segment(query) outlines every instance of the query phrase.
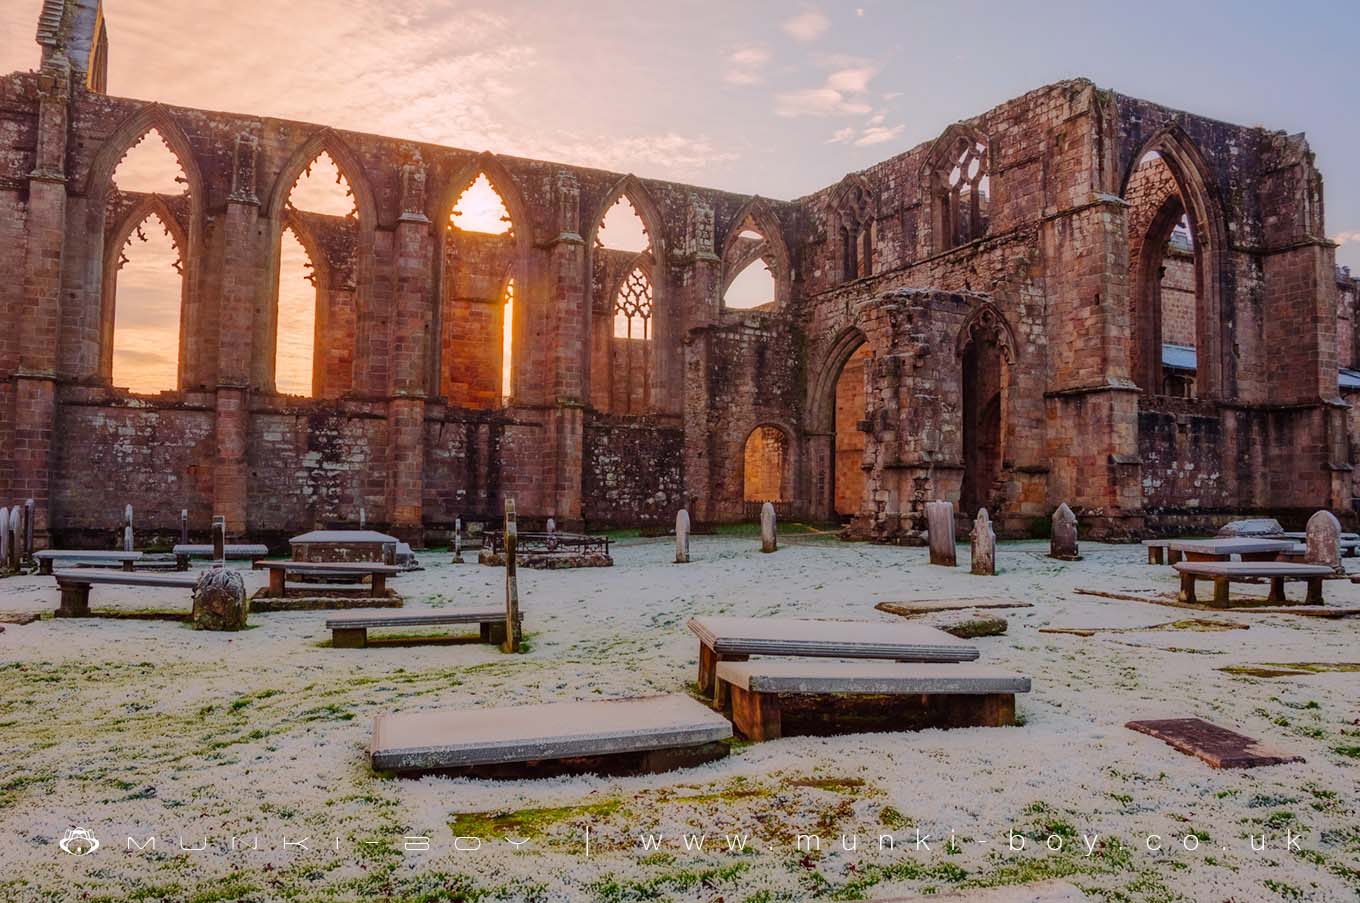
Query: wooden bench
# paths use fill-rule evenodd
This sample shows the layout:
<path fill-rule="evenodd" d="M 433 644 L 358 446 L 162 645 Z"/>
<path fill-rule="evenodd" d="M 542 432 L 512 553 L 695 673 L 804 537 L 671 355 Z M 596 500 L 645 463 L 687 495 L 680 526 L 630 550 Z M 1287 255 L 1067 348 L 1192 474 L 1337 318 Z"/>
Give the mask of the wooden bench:
<path fill-rule="evenodd" d="M 213 558 L 213 546 L 209 544 L 176 544 L 172 550 L 178 570 L 188 570 L 191 558 L 208 559 Z M 269 553 L 267 546 L 260 544 L 225 544 L 224 549 L 224 557 L 229 560 L 250 560 L 254 563 L 266 557 Z"/>
<path fill-rule="evenodd" d="M 176 588 L 192 590 L 197 582 L 199 576 L 164 573 L 160 574 L 82 569 L 58 570 L 53 574 L 61 591 L 59 607 L 56 613 L 56 617 L 86 617 L 90 615 L 89 604 L 90 589 L 94 584 L 152 588 Z"/>
<path fill-rule="evenodd" d="M 48 549 L 33 553 L 39 564 L 39 573 L 43 575 L 52 575 L 55 562 L 78 564 L 82 563 L 104 565 L 120 563 L 123 571 L 133 571 L 135 565 L 143 556 L 142 552 L 82 550 L 58 550 Z"/>
<path fill-rule="evenodd" d="M 373 768 L 404 774 L 432 772 L 487 777 L 539 777 L 555 774 L 656 772 L 712 760 L 726 755 L 733 728 L 727 719 L 687 695 L 677 694 L 654 697 L 455 710 L 438 710 L 383 714 L 375 718 L 370 755 Z"/>
<path fill-rule="evenodd" d="M 1182 552 L 1168 548 L 1174 540 L 1165 539 L 1142 540 L 1142 545 L 1147 549 L 1148 564 L 1162 564 L 1167 562 L 1169 555 L 1169 563 L 1174 564 L 1181 559 Z"/>
<path fill-rule="evenodd" d="M 1174 566 L 1180 574 L 1181 585 L 1179 597 L 1182 602 L 1196 603 L 1195 584 L 1197 580 L 1212 580 L 1214 584 L 1213 606 L 1220 608 L 1231 607 L 1229 588 L 1231 582 L 1257 578 L 1270 579 L 1270 590 L 1266 602 L 1284 605 L 1287 601 L 1284 591 L 1285 580 L 1303 580 L 1308 584 L 1305 604 L 1323 605 L 1322 581 L 1335 572 L 1327 566 L 1287 562 L 1249 561 L 1238 562 L 1224 561 L 1182 561 Z"/>
<path fill-rule="evenodd" d="M 1273 561 L 1279 553 L 1289 550 L 1294 544 L 1293 540 L 1246 537 L 1240 538 L 1229 537 L 1201 540 L 1171 540 L 1166 547 L 1169 552 L 1180 553 L 1187 562 L 1230 561 L 1234 555 L 1239 555 L 1242 561 Z"/>
<path fill-rule="evenodd" d="M 976 660 L 979 654 L 977 647 L 927 625 L 868 621 L 826 621 L 777 618 L 702 617 L 689 620 L 688 627 L 700 640 L 698 686 L 703 695 L 714 693 L 716 666 L 720 661 L 746 661 L 751 655 L 867 659 L 883 659 L 908 662 L 955 662 Z"/>
<path fill-rule="evenodd" d="M 505 611 L 468 611 L 388 616 L 371 616 L 351 617 L 327 620 L 324 625 L 332 632 L 332 647 L 337 648 L 365 648 L 368 644 L 367 632 L 371 629 L 469 624 L 479 624 L 481 642 L 499 644 L 505 640 L 506 622 Z"/>
<path fill-rule="evenodd" d="M 869 721 L 855 720 L 849 730 L 901 730 L 928 727 L 1003 726 L 1015 724 L 1015 694 L 1031 691 L 1030 678 L 992 668 L 961 664 L 797 661 L 723 662 L 717 664 L 716 706 L 730 709 L 738 733 L 755 742 L 782 737 L 786 710 L 796 711 L 804 733 L 842 733 L 859 713 L 852 697 L 873 697 Z"/>
<path fill-rule="evenodd" d="M 288 575 L 293 574 L 319 577 L 352 578 L 356 583 L 366 577 L 371 578 L 370 597 L 383 598 L 387 594 L 386 579 L 399 573 L 400 569 L 396 566 L 373 562 L 315 562 L 293 561 L 256 561 L 253 568 L 268 570 L 270 574 L 269 593 L 271 597 L 282 598 L 286 596 L 286 581 Z"/>

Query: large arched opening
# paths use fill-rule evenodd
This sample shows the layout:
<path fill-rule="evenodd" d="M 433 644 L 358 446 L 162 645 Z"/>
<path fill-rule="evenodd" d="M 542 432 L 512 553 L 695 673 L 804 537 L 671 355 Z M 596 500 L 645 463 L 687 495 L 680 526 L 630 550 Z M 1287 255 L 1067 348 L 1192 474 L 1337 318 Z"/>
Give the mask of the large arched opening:
<path fill-rule="evenodd" d="M 756 517 L 765 502 L 771 502 L 781 514 L 787 514 L 794 497 L 793 440 L 782 427 L 763 423 L 749 432 L 743 447 L 743 485 L 742 492 L 745 514 L 748 519 Z"/>
<path fill-rule="evenodd" d="M 1005 495 L 1002 479 L 1007 443 L 1006 413 L 1009 399 L 1013 348 L 1009 331 L 999 313 L 988 304 L 972 313 L 959 336 L 959 352 L 961 361 L 963 473 L 960 497 L 961 512 L 971 516 L 984 507 L 994 512 L 1004 507 Z"/>

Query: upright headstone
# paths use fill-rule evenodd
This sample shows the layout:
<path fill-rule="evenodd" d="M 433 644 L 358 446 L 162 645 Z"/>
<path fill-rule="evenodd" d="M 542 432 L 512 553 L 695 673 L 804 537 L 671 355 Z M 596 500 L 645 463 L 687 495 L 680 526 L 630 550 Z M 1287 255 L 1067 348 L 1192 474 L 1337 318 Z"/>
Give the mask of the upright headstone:
<path fill-rule="evenodd" d="M 212 528 L 212 532 L 213 560 L 220 563 L 225 561 L 225 517 L 218 515 L 213 517 Z"/>
<path fill-rule="evenodd" d="M 675 524 L 675 563 L 688 563 L 690 559 L 689 550 L 690 520 L 687 510 L 681 509 L 677 512 Z"/>
<path fill-rule="evenodd" d="M 126 552 L 131 552 L 135 550 L 133 528 L 130 526 L 125 526 L 123 532 L 123 550 Z"/>
<path fill-rule="evenodd" d="M 193 590 L 192 605 L 192 619 L 195 630 L 237 631 L 244 629 L 247 625 L 249 602 L 241 575 L 235 571 L 215 565 L 201 574 Z"/>
<path fill-rule="evenodd" d="M 931 564 L 954 567 L 957 562 L 954 513 L 953 505 L 950 501 L 937 500 L 929 502 L 925 506 L 928 526 L 929 558 Z"/>
<path fill-rule="evenodd" d="M 4 509 L 0 509 L 0 572 L 8 573 L 12 570 L 11 533 L 8 526 L 8 512 Z"/>
<path fill-rule="evenodd" d="M 366 512 L 365 508 L 361 506 L 359 510 L 359 529 L 363 530 L 366 526 Z"/>
<path fill-rule="evenodd" d="M 34 551 L 35 513 L 35 500 L 31 498 L 26 500 L 24 507 L 25 511 L 24 520 L 24 541 L 23 556 L 25 560 L 31 561 Z"/>
<path fill-rule="evenodd" d="M 1343 569 L 1340 558 L 1340 540 L 1341 526 L 1338 520 L 1330 511 L 1320 510 L 1310 517 L 1306 525 L 1306 563 L 1324 565 L 1340 573 Z"/>
<path fill-rule="evenodd" d="M 20 545 L 22 510 L 19 505 L 14 505 L 9 511 L 7 528 L 10 534 L 10 551 L 9 566 L 11 570 L 18 570 L 20 563 Z"/>
<path fill-rule="evenodd" d="M 453 542 L 453 556 L 452 563 L 464 563 L 462 552 L 462 530 L 461 517 L 455 519 Z"/>
<path fill-rule="evenodd" d="M 516 514 L 514 500 L 508 497 L 505 501 L 504 530 L 506 594 L 506 631 L 502 651 L 509 653 L 518 652 L 520 644 L 520 621 L 516 566 L 517 544 L 518 539 Z"/>
<path fill-rule="evenodd" d="M 761 552 L 770 553 L 777 551 L 777 523 L 775 509 L 771 502 L 767 501 L 762 505 L 761 514 Z"/>
<path fill-rule="evenodd" d="M 1065 501 L 1058 508 L 1052 517 L 1052 525 L 1050 549 L 1050 556 L 1056 559 L 1074 561 L 1080 559 L 1078 540 L 1077 518 Z"/>
<path fill-rule="evenodd" d="M 187 545 L 189 541 L 188 522 L 188 513 L 187 509 L 181 509 L 180 516 L 180 543 Z"/>
<path fill-rule="evenodd" d="M 995 575 L 996 536 L 986 509 L 982 508 L 975 517 L 971 535 L 971 573 L 975 575 Z"/>
<path fill-rule="evenodd" d="M 547 547 L 550 551 L 556 549 L 558 544 L 556 523 L 554 517 L 548 516 L 545 527 L 547 535 Z"/>

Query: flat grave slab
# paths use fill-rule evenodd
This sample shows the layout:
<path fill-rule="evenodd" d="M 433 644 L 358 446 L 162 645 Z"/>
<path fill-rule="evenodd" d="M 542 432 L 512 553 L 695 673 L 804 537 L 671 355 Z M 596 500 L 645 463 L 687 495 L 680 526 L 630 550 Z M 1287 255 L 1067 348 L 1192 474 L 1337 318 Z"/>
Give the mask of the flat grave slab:
<path fill-rule="evenodd" d="M 966 664 L 912 663 L 906 664 L 867 661 L 845 662 L 806 661 L 760 661 L 756 662 L 720 662 L 717 666 L 717 679 L 753 692 L 812 694 L 964 694 L 1025 693 L 1031 690 L 1031 678 L 996 668 Z"/>
<path fill-rule="evenodd" d="M 778 618 L 700 617 L 689 621 L 688 626 L 704 644 L 719 653 L 824 657 L 879 658 L 950 662 L 975 660 L 979 654 L 976 646 L 962 642 L 939 629 L 925 625 L 866 621 L 827 621 Z"/>
<path fill-rule="evenodd" d="M 224 549 L 225 556 L 229 559 L 246 559 L 263 557 L 269 554 L 268 547 L 262 544 L 225 544 Z M 211 544 L 178 544 L 173 547 L 172 552 L 175 556 L 183 556 L 193 558 L 210 558 L 214 552 Z"/>
<path fill-rule="evenodd" d="M 480 641 L 499 644 L 504 641 L 506 630 L 506 614 L 504 609 L 476 611 L 453 611 L 389 615 L 358 616 L 326 620 L 325 627 L 332 631 L 332 648 L 364 648 L 370 645 L 369 629 L 479 624 Z M 448 642 L 453 638 L 444 636 L 420 637 L 423 642 Z M 406 645 L 417 641 L 411 638 L 407 638 Z"/>
<path fill-rule="evenodd" d="M 197 584 L 198 576 L 174 573 L 153 573 L 90 569 L 57 570 L 53 575 L 59 583 L 81 583 L 91 585 L 121 585 L 137 587 L 164 587 L 193 589 Z"/>
<path fill-rule="evenodd" d="M 719 742 L 732 736 L 732 726 L 725 718 L 685 694 L 652 697 L 488 708 L 380 714 L 375 720 L 370 752 L 373 768 L 407 774 L 495 766 L 527 766 L 533 763 L 557 762 L 567 771 L 593 771 L 593 763 L 572 761 L 642 754 L 641 770 L 650 770 L 644 754 L 691 749 L 702 750 L 717 758 L 727 750 Z"/>
<path fill-rule="evenodd" d="M 1173 565 L 1177 571 L 1207 577 L 1219 576 L 1232 578 L 1284 576 L 1293 579 L 1302 579 L 1310 577 L 1324 577 L 1333 573 L 1331 567 L 1294 562 L 1265 561 L 1261 562 L 1204 561 L 1188 562 L 1183 561 Z"/>
<path fill-rule="evenodd" d="M 78 563 L 85 562 L 97 564 L 121 563 L 125 571 L 133 570 L 135 563 L 141 560 L 143 556 L 142 552 L 87 550 L 64 550 L 46 549 L 34 553 L 34 558 L 39 562 L 39 574 L 50 575 L 56 562 L 67 563 Z"/>
<path fill-rule="evenodd" d="M 1268 748 L 1259 741 L 1198 718 L 1129 721 L 1125 726 L 1130 729 L 1160 739 L 1181 752 L 1198 757 L 1215 768 L 1248 768 L 1305 761 L 1303 757 Z"/>
<path fill-rule="evenodd" d="M 1270 555 L 1285 551 L 1293 546 L 1294 541 L 1289 539 L 1272 539 L 1245 537 L 1198 540 L 1173 540 L 1166 545 L 1167 549 L 1189 555 L 1199 555 L 1228 557 L 1232 555 Z"/>

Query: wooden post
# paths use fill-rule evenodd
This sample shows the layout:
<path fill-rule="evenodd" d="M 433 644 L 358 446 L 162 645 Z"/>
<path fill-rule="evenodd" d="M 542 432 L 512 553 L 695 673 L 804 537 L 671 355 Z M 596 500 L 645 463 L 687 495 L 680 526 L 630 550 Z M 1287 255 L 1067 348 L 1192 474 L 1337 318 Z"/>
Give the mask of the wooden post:
<path fill-rule="evenodd" d="M 1230 606 L 1230 580 L 1226 577 L 1213 577 L 1214 589 L 1213 606 L 1220 608 L 1226 608 Z"/>
<path fill-rule="evenodd" d="M 187 509 L 182 509 L 180 513 L 180 540 L 181 544 L 187 545 L 189 541 L 188 524 L 188 513 Z"/>
<path fill-rule="evenodd" d="M 1180 575 L 1180 587 L 1179 602 L 1197 603 L 1195 586 L 1196 578 L 1193 574 L 1182 572 Z"/>
<path fill-rule="evenodd" d="M 35 500 L 29 497 L 24 504 L 25 515 L 24 519 L 25 523 L 24 558 L 31 563 L 34 550 L 34 536 Z"/>
<path fill-rule="evenodd" d="M 506 636 L 501 648 L 504 652 L 511 653 L 519 651 L 521 636 L 516 568 L 517 536 L 517 527 L 515 505 L 513 498 L 506 498 L 504 524 L 506 601 Z"/>

